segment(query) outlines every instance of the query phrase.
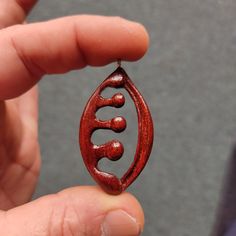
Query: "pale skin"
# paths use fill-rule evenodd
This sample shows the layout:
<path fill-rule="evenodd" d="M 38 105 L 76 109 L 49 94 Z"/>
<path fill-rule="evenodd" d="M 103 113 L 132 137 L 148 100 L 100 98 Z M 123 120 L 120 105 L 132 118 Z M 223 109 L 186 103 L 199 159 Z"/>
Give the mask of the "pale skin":
<path fill-rule="evenodd" d="M 0 235 L 9 236 L 23 236 L 35 235 L 46 236 L 53 235 L 57 236 L 106 235 L 139 235 L 124 216 L 124 212 L 131 216 L 140 227 L 139 232 L 144 226 L 144 217 L 142 209 L 136 198 L 126 192 L 118 196 L 111 196 L 105 193 L 98 187 L 91 186 L 70 188 L 55 194 L 46 196 L 34 201 L 29 202 L 36 186 L 40 170 L 40 150 L 38 140 L 38 104 L 37 83 L 45 74 L 64 73 L 74 69 L 81 69 L 87 66 L 102 66 L 116 61 L 118 58 L 125 61 L 136 61 L 144 55 L 148 47 L 148 34 L 142 25 L 117 17 L 92 16 L 86 15 L 74 16 L 52 20 L 47 22 L 28 24 L 23 23 L 27 14 L 36 2 L 35 0 L 0 0 L 0 132 Z M 108 230 L 103 230 L 103 222 L 109 212 L 119 211 L 123 214 L 113 214 L 107 222 L 119 222 L 115 234 Z"/>

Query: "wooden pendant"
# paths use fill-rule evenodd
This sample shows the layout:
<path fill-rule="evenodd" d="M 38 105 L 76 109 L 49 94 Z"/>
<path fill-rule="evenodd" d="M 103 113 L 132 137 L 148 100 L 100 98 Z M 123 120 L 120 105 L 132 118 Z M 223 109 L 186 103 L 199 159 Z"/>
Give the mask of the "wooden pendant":
<path fill-rule="evenodd" d="M 104 80 L 102 84 L 98 87 L 89 100 L 84 110 L 80 124 L 80 134 L 79 134 L 81 153 L 85 164 L 89 172 L 94 179 L 106 192 L 114 195 L 119 194 L 127 188 L 137 177 L 140 174 L 147 162 L 152 149 L 153 139 L 153 123 L 149 109 L 142 96 L 124 70 L 124 69 L 119 66 L 108 78 Z M 123 88 L 127 90 L 135 105 L 138 117 L 138 143 L 136 149 L 134 160 L 128 170 L 121 179 L 110 173 L 104 172 L 98 169 L 98 161 L 105 157 L 113 161 L 117 161 L 123 156 L 124 148 L 121 142 L 117 140 L 113 140 L 102 145 L 97 145 L 92 143 L 91 138 L 93 132 L 98 129 L 110 129 L 116 132 L 121 132 L 125 130 L 126 126 L 126 122 L 125 118 L 119 116 L 107 121 L 103 121 L 96 118 L 96 112 L 102 107 L 109 106 L 118 108 L 123 106 L 125 102 L 125 96 L 121 93 L 117 93 L 111 98 L 102 98 L 101 93 L 106 87 L 117 88 Z"/>

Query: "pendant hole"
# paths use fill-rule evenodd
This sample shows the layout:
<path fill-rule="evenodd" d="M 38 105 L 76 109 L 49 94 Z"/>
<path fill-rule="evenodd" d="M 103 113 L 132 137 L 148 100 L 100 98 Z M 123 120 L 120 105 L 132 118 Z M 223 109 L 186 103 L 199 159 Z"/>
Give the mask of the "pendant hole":
<path fill-rule="evenodd" d="M 124 91 L 127 91 L 121 88 L 119 89 L 108 87 L 107 87 L 101 92 L 101 96 L 105 98 L 110 98 L 115 94 L 118 92 L 122 92 L 121 93 Z"/>
<path fill-rule="evenodd" d="M 98 163 L 98 169 L 105 172 L 113 174 L 119 178 L 120 179 L 124 174 L 127 170 L 129 166 L 126 166 L 126 162 L 121 159 L 125 158 L 125 152 L 119 161 L 121 161 L 121 163 L 119 163 L 119 167 L 117 163 L 118 162 L 111 162 L 109 159 L 105 158 L 101 159 Z"/>
<path fill-rule="evenodd" d="M 99 129 L 94 132 L 93 133 L 91 137 L 91 140 L 93 144 L 100 145 L 104 144 L 112 140 L 120 140 L 122 135 L 121 133 L 116 133 L 113 131 L 111 130 Z"/>
<path fill-rule="evenodd" d="M 106 120 L 110 120 L 116 117 L 120 117 L 121 116 L 125 118 L 126 118 L 127 114 L 124 110 L 110 107 L 106 107 L 99 109 L 96 114 L 96 117 L 97 119 L 105 121 Z M 127 124 L 128 126 L 128 123 Z"/>

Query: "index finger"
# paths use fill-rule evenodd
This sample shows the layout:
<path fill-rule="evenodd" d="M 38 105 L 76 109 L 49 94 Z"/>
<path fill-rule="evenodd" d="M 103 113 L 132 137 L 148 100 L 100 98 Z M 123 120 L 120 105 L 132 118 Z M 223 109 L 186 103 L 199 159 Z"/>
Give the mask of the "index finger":
<path fill-rule="evenodd" d="M 144 27 L 140 24 L 117 17 L 94 16 L 90 15 L 82 15 L 63 18 L 42 23 L 38 23 L 20 26 L 15 26 L 2 30 L 0 34 L 0 100 L 16 97 L 30 89 L 45 74 L 60 73 L 64 73 L 73 69 L 82 68 L 87 65 L 96 66 L 102 66 L 118 59 L 130 61 L 134 61 L 140 59 L 145 53 L 148 47 L 148 35 Z"/>

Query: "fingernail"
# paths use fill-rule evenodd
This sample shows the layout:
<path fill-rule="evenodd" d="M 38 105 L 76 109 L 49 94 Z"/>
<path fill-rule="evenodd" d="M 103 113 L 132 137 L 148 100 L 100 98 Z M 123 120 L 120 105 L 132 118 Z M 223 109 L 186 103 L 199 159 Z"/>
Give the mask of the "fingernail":
<path fill-rule="evenodd" d="M 102 236 L 137 236 L 141 234 L 141 228 L 140 224 L 136 221 L 136 219 L 129 215 L 129 214 L 122 210 L 115 210 L 117 211 L 112 211 L 107 214 L 104 219 L 101 230 L 102 232 Z"/>

